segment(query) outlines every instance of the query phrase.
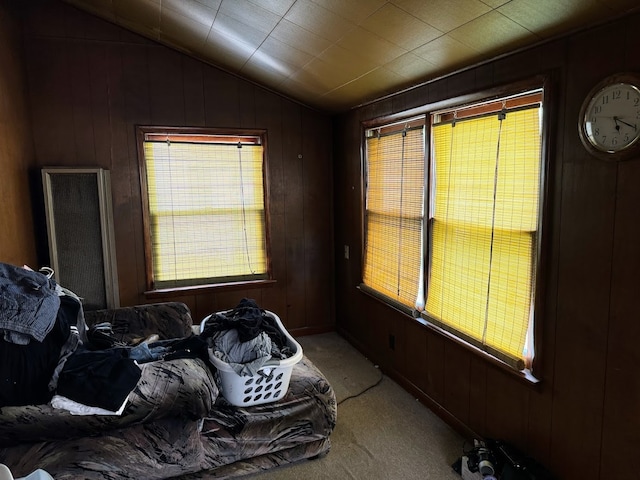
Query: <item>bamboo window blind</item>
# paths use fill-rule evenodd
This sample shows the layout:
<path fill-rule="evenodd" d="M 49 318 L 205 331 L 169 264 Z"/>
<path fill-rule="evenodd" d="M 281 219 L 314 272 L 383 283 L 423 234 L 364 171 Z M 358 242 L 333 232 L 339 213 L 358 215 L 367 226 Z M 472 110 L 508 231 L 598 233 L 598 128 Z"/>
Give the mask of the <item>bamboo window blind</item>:
<path fill-rule="evenodd" d="M 431 209 L 431 261 L 426 311 L 437 323 L 475 345 L 519 369 L 529 366 L 532 356 L 532 329 L 539 206 L 541 152 L 540 109 L 537 103 L 527 108 L 433 125 L 433 187 Z"/>
<path fill-rule="evenodd" d="M 144 155 L 150 224 L 149 228 L 153 268 L 154 288 L 161 288 L 266 278 L 267 266 L 263 172 L 264 151 L 259 137 L 243 137 L 145 134 Z"/>
<path fill-rule="evenodd" d="M 366 240 L 363 277 L 364 284 L 376 291 L 409 308 L 415 308 L 422 291 L 422 259 L 424 184 L 424 119 L 408 129 L 404 124 L 383 132 L 379 130 L 370 131 L 366 142 L 367 160 Z"/>
<path fill-rule="evenodd" d="M 404 311 L 421 312 L 424 319 L 519 370 L 531 367 L 534 354 L 533 334 L 536 274 L 538 261 L 542 166 L 542 88 L 522 94 L 431 114 L 428 156 L 425 150 L 425 117 L 420 117 L 366 130 L 365 173 L 366 189 L 364 229 L 363 287 Z"/>

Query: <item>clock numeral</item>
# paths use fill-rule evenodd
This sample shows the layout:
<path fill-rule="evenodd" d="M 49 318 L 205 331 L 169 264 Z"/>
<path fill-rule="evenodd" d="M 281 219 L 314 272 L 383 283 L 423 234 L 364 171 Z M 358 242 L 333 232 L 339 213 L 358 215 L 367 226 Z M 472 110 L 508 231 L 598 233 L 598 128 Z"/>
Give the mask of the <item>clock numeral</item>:
<path fill-rule="evenodd" d="M 635 97 L 633 100 L 633 105 L 636 107 L 640 105 L 640 97 Z"/>
<path fill-rule="evenodd" d="M 602 98 L 602 104 L 605 105 L 609 103 L 609 97 L 608 95 L 604 95 Z"/>
<path fill-rule="evenodd" d="M 599 136 L 600 134 L 599 128 L 595 128 L 594 131 L 594 136 Z"/>
<path fill-rule="evenodd" d="M 621 91 L 619 90 L 615 90 L 617 91 L 612 92 L 612 99 L 615 100 L 620 99 L 621 97 Z"/>
<path fill-rule="evenodd" d="M 611 145 L 614 146 L 618 144 L 618 138 L 619 137 L 616 136 L 612 137 L 611 141 Z"/>
<path fill-rule="evenodd" d="M 594 115 L 598 115 L 597 114 L 601 113 L 602 109 L 602 107 L 600 106 L 595 106 L 594 109 Z"/>

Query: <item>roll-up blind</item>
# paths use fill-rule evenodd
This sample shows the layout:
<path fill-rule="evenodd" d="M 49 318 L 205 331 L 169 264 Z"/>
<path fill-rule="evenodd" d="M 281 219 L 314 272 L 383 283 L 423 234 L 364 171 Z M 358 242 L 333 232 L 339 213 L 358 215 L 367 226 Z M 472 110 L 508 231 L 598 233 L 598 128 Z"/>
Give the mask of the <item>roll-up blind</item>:
<path fill-rule="evenodd" d="M 149 135 L 144 145 L 154 283 L 155 288 L 262 278 L 266 278 L 267 267 L 263 178 L 263 146 L 253 139 L 249 141 L 209 138 L 187 137 L 182 141 L 175 134 L 164 141 L 157 135 Z"/>
<path fill-rule="evenodd" d="M 528 108 L 440 124 L 432 127 L 434 188 L 431 218 L 431 258 L 426 311 L 439 324 L 470 342 L 520 369 L 524 367 L 533 313 L 541 159 L 540 109 L 537 104 Z"/>
<path fill-rule="evenodd" d="M 365 285 L 401 304 L 411 309 L 423 306 L 422 293 L 422 245 L 424 189 L 424 120 L 419 125 L 408 128 L 400 127 L 390 131 L 370 131 L 366 142 L 367 154 L 367 190 L 365 220 L 366 237 L 365 242 L 363 281 Z"/>

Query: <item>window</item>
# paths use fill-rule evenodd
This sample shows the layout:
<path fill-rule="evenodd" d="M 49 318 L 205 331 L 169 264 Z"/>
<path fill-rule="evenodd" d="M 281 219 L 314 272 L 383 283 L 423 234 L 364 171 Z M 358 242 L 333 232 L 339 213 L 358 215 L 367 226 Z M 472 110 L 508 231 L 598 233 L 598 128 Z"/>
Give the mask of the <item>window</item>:
<path fill-rule="evenodd" d="M 542 88 L 516 95 L 429 113 L 423 120 L 429 130 L 412 128 L 420 119 L 366 129 L 366 193 L 363 286 L 406 310 L 420 315 L 427 321 L 519 370 L 531 367 L 534 354 L 533 334 L 536 275 L 538 271 L 542 165 Z M 424 155 L 418 147 L 428 140 L 429 147 Z M 415 148 L 408 146 L 410 131 L 418 137 L 411 141 Z"/>
<path fill-rule="evenodd" d="M 363 276 L 365 285 L 402 305 L 424 306 L 422 285 L 423 267 L 422 259 L 424 186 L 424 117 L 368 131 L 366 140 L 367 166 L 366 230 L 367 238 Z"/>
<path fill-rule="evenodd" d="M 145 222 L 145 244 L 149 289 L 159 289 L 268 279 L 267 227 L 265 201 L 265 131 L 239 132 L 202 129 L 139 127 L 140 169 Z"/>

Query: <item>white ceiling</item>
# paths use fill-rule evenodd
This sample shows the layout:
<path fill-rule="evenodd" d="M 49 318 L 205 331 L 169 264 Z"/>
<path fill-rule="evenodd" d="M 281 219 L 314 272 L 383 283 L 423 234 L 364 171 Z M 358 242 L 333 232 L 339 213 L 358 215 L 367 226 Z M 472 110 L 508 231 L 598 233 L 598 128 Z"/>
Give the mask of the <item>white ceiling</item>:
<path fill-rule="evenodd" d="M 576 30 L 637 9 L 638 0 L 270 0 L 64 0 L 75 6 L 163 44 L 170 46 L 313 107 L 329 112 L 340 112 L 400 89 L 418 84 L 515 49 L 538 43 L 568 31 Z"/>

